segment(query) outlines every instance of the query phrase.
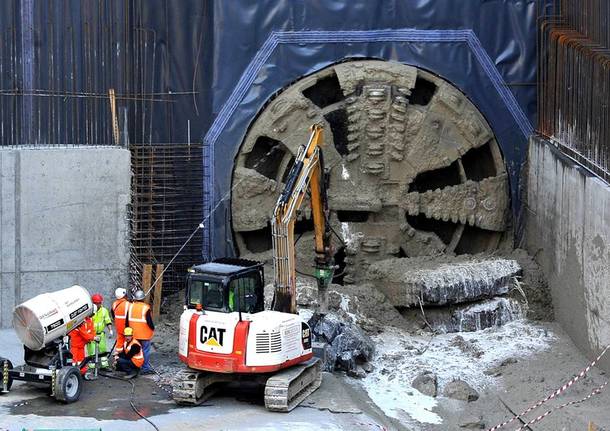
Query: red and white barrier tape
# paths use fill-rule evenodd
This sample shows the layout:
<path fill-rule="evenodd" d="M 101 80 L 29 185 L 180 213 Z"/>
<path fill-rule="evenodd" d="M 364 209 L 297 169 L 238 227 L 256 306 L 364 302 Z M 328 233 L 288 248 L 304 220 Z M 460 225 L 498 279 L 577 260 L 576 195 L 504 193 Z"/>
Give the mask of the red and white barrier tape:
<path fill-rule="evenodd" d="M 587 396 L 579 400 L 571 401 L 555 407 L 534 419 L 533 419 L 515 431 L 522 431 L 526 428 L 535 423 L 540 421 L 555 411 L 571 405 L 578 404 L 583 402 L 602 392 L 602 390 L 609 384 L 606 382 L 600 386 L 596 388 Z"/>
<path fill-rule="evenodd" d="M 594 361 L 593 361 L 576 376 L 545 398 L 539 401 L 535 404 L 518 415 L 516 415 L 509 420 L 488 429 L 487 431 L 495 431 L 511 423 L 517 419 L 527 414 L 536 409 L 545 403 L 553 399 L 565 391 L 580 379 L 585 376 L 590 369 L 603 357 L 610 348 L 609 344 L 599 355 Z M 600 392 L 596 392 L 597 388 L 587 399 Z M 601 386 L 602 389 L 607 385 L 605 384 Z M 547 417 L 549 413 L 542 416 Z"/>

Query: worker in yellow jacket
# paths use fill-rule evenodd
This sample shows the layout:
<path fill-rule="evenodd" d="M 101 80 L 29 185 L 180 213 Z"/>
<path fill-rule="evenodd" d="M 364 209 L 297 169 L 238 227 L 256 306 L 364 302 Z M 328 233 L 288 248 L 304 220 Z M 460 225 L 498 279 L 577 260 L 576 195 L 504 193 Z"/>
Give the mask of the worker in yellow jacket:
<path fill-rule="evenodd" d="M 111 319 L 109 310 L 103 306 L 103 297 L 99 294 L 94 294 L 92 297 L 92 301 L 96 309 L 96 310 L 92 318 L 96 335 L 99 336 L 99 355 L 108 352 L 108 349 L 105 329 L 108 329 L 109 335 L 113 337 L 112 321 Z M 92 357 L 95 353 L 95 342 L 87 343 L 87 355 Z M 102 368 L 108 368 L 109 366 L 108 355 L 101 357 L 101 364 Z"/>

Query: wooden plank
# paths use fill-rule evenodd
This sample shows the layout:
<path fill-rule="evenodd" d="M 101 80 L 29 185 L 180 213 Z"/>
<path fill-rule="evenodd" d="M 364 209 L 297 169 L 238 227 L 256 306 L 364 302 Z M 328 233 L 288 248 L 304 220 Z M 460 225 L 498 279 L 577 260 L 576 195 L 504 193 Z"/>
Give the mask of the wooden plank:
<path fill-rule="evenodd" d="M 114 144 L 118 146 L 120 141 L 120 137 L 119 132 L 117 115 L 116 106 L 116 99 L 115 92 L 114 88 L 110 88 L 109 91 L 110 111 L 111 109 L 112 131 Z"/>
<path fill-rule="evenodd" d="M 151 286 L 152 276 L 152 265 L 150 264 L 144 264 L 143 268 L 142 281 L 142 289 L 145 293 L 149 290 Z M 144 298 L 146 303 L 150 303 L 150 295 L 148 295 Z"/>
<path fill-rule="evenodd" d="M 156 264 L 156 273 L 155 275 L 158 279 L 157 283 L 154 288 L 153 295 L 153 306 L 152 308 L 153 318 L 158 319 L 160 315 L 160 309 L 162 297 L 163 275 L 162 275 L 164 268 L 164 264 Z"/>

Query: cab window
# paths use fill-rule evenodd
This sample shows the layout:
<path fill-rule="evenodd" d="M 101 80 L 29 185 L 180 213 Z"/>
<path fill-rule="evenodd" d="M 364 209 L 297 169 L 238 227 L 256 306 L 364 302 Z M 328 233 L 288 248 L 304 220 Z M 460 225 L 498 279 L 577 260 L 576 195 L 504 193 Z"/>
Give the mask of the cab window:
<path fill-rule="evenodd" d="M 191 280 L 189 292 L 189 307 L 194 308 L 201 303 L 204 309 L 212 309 L 221 310 L 224 308 L 223 285 L 219 282 L 203 280 Z"/>
<path fill-rule="evenodd" d="M 264 307 L 262 287 L 258 275 L 251 275 L 232 280 L 229 285 L 228 306 L 230 312 L 237 311 L 252 313 L 262 311 Z"/>

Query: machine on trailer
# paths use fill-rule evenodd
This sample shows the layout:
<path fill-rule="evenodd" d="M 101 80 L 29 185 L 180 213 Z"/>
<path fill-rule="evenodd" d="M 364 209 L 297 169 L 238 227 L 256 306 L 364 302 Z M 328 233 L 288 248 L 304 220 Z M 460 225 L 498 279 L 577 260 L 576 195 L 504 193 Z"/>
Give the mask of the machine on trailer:
<path fill-rule="evenodd" d="M 17 306 L 13 313 L 13 326 L 19 338 L 24 345 L 24 356 L 25 364 L 15 367 L 9 359 L 0 357 L 0 365 L 2 369 L 2 383 L 0 387 L 0 394 L 9 393 L 14 380 L 46 384 L 50 389 L 50 395 L 59 401 L 70 403 L 78 400 L 82 391 L 83 379 L 79 368 L 73 365 L 67 338 L 67 334 L 82 323 L 85 319 L 93 314 L 93 306 L 89 292 L 83 287 L 75 285 L 69 288 L 54 292 L 39 295 Z M 100 364 L 97 353 L 94 357 L 85 358 L 86 363 L 95 363 L 96 367 Z"/>
<path fill-rule="evenodd" d="M 179 357 L 189 367 L 177 375 L 173 383 L 173 399 L 180 404 L 198 405 L 212 395 L 219 384 L 236 381 L 254 381 L 265 385 L 265 405 L 268 410 L 286 412 L 291 410 L 321 385 L 321 367 L 318 359 L 313 357 L 311 328 L 296 313 L 296 278 L 294 236 L 294 226 L 299 209 L 308 191 L 314 224 L 316 276 L 320 289 L 325 289 L 332 278 L 334 269 L 330 239 L 326 193 L 326 180 L 321 149 L 322 127 L 314 124 L 308 144 L 300 147 L 274 211 L 272 223 L 274 278 L 274 297 L 272 310 L 264 310 L 264 272 L 262 263 L 241 259 L 224 258 L 190 268 L 186 297 L 186 308 L 180 318 Z"/>

